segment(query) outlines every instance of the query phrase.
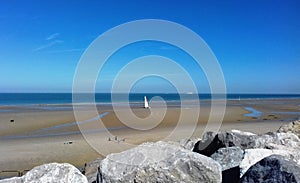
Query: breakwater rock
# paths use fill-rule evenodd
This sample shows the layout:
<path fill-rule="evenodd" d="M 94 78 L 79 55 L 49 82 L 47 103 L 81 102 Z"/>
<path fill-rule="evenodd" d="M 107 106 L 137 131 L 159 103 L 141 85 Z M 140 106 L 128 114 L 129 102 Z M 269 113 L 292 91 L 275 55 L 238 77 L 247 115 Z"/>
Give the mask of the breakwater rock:
<path fill-rule="evenodd" d="M 57 182 L 68 183 L 86 183 L 88 182 L 86 177 L 75 167 L 69 164 L 65 163 L 61 164 L 57 163 L 51 163 L 49 164 L 45 164 L 34 168 L 21 177 L 15 177 L 8 179 L 0 180 L 0 183 L 53 183 Z"/>
<path fill-rule="evenodd" d="M 292 161 L 287 160 L 284 156 L 276 155 L 271 155 L 259 161 L 254 165 L 245 173 L 241 179 L 241 182 L 265 182 L 280 183 L 284 182 L 289 183 L 296 183 L 300 182 L 300 176 L 299 165 Z"/>
<path fill-rule="evenodd" d="M 279 128 L 278 132 L 282 132 L 286 133 L 287 132 L 291 132 L 298 136 L 300 139 L 300 120 L 296 120 L 298 121 L 289 122 L 291 123 L 284 125 Z"/>
<path fill-rule="evenodd" d="M 119 153 L 108 155 L 100 164 L 98 175 L 98 181 L 104 183 L 127 182 L 171 182 L 213 182 L 217 183 L 222 181 L 221 174 L 221 166 L 211 158 L 198 154 L 178 146 L 164 142 L 159 142 L 155 143 L 146 143 L 129 150 Z"/>

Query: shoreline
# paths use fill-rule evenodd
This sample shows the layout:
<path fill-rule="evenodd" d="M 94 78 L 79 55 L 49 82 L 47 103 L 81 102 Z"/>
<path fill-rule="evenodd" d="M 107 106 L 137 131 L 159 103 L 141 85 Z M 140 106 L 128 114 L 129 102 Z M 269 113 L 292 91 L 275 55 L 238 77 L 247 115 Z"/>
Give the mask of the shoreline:
<path fill-rule="evenodd" d="M 144 102 L 141 98 L 140 100 L 128 101 L 121 101 L 113 102 L 109 101 L 101 102 L 83 102 L 75 103 L 71 101 L 66 103 L 62 103 L 58 102 L 54 103 L 6 103 L 0 103 L 0 110 L 1 108 L 20 107 L 44 107 L 49 106 L 49 107 L 53 106 L 64 107 L 73 107 L 73 105 L 85 106 L 86 105 L 95 105 L 98 107 L 102 107 L 115 105 L 120 104 L 120 106 L 124 106 L 122 105 L 125 104 L 129 103 L 129 105 L 134 104 L 143 104 Z M 229 102 L 233 102 L 236 101 L 240 102 L 255 101 L 264 101 L 285 100 L 300 100 L 300 94 L 294 94 L 298 96 L 296 97 L 261 97 L 255 98 L 251 97 L 247 98 L 218 98 L 214 98 L 214 101 L 221 101 L 225 100 Z M 183 101 L 188 102 L 193 102 L 196 100 L 192 99 L 186 99 L 186 98 L 182 100 L 178 99 L 170 100 L 163 100 L 167 103 L 174 104 L 178 104 Z M 202 102 L 209 102 L 213 100 L 209 98 L 205 99 L 201 98 L 197 101 Z M 151 101 L 151 97 L 149 101 L 153 102 L 154 103 L 158 101 Z M 271 94 L 267 96 L 273 96 L 273 94 Z M 261 94 L 256 94 L 259 95 Z"/>

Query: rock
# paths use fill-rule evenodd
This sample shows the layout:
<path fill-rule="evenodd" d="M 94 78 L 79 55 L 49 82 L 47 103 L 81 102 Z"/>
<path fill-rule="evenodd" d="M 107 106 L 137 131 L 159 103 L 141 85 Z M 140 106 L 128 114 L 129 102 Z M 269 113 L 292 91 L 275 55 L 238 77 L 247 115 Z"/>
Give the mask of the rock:
<path fill-rule="evenodd" d="M 216 133 L 212 132 L 206 132 L 201 140 L 196 143 L 193 149 L 193 151 L 207 156 L 210 156 L 218 150 L 218 149 L 226 147 L 231 147 L 236 146 L 241 148 L 242 149 L 246 149 L 255 147 L 255 140 L 257 137 L 257 135 L 253 135 L 252 133 L 243 133 L 237 130 L 230 132 L 220 132 Z"/>
<path fill-rule="evenodd" d="M 237 130 L 232 130 L 232 131 L 228 133 L 232 133 L 232 136 L 234 136 L 235 141 L 234 145 L 239 147 L 244 150 L 247 149 L 256 147 L 255 146 L 255 141 L 258 137 L 259 136 L 250 132 L 244 132 Z M 225 144 L 227 143 L 228 144 L 230 142 L 226 142 L 228 139 L 224 139 L 225 143 Z"/>
<path fill-rule="evenodd" d="M 211 158 L 218 162 L 222 167 L 222 171 L 238 166 L 239 166 L 242 161 L 244 157 L 244 151 L 239 147 L 229 147 L 227 148 L 222 148 L 220 149 L 212 155 L 211 154 Z"/>
<path fill-rule="evenodd" d="M 268 149 L 246 149 L 245 152 L 244 157 L 240 165 L 241 172 L 240 177 L 242 177 L 249 168 L 266 157 L 273 155 L 280 155 L 292 160 L 296 163 L 297 163 L 295 160 L 294 153 L 300 153 L 286 150 L 272 149 L 274 150 Z"/>
<path fill-rule="evenodd" d="M 206 132 L 203 136 L 201 140 L 196 143 L 193 149 L 193 152 L 197 152 L 198 153 L 206 156 L 210 156 L 214 153 L 220 148 L 224 147 L 224 146 L 221 140 L 219 140 L 218 135 L 217 133 L 211 132 Z"/>
<path fill-rule="evenodd" d="M 241 179 L 241 183 L 246 182 L 244 183 L 253 182 L 269 182 L 280 183 L 284 182 L 291 183 L 295 183 L 300 182 L 300 170 L 299 165 L 292 161 L 290 161 L 286 159 L 282 156 L 277 155 L 273 155 L 268 157 L 267 157 L 258 162 L 254 165 L 245 173 Z"/>
<path fill-rule="evenodd" d="M 87 179 L 78 169 L 71 165 L 66 163 L 61 164 L 55 163 L 51 163 L 49 164 L 45 164 L 34 168 L 21 177 L 16 177 L 8 179 L 0 180 L 1 183 L 45 183 L 43 182 L 51 183 L 55 183 L 59 182 L 64 183 L 88 183 Z"/>
<path fill-rule="evenodd" d="M 294 134 L 289 132 L 287 133 L 278 133 L 270 132 L 268 133 L 260 136 L 259 135 L 255 141 L 254 149 L 255 148 L 267 148 L 272 149 L 276 147 L 276 145 L 283 146 L 287 148 L 295 148 L 299 147 L 300 143 L 300 141 L 298 137 Z"/>
<path fill-rule="evenodd" d="M 281 126 L 278 130 L 278 132 L 291 132 L 298 136 L 300 139 L 300 120 L 296 120 L 298 121 L 294 121 L 288 124 Z"/>
<path fill-rule="evenodd" d="M 99 166 L 101 161 L 102 161 L 102 158 L 99 158 L 95 160 L 87 163 L 85 166 L 84 171 L 84 175 L 86 176 L 89 183 L 96 183 L 97 179 L 97 175 Z"/>
<path fill-rule="evenodd" d="M 112 154 L 108 155 L 105 159 L 101 161 L 98 173 L 98 178 L 99 182 L 107 183 L 122 182 L 130 183 L 137 182 L 222 182 L 221 171 L 221 166 L 212 159 L 185 149 L 175 145 L 164 142 L 158 142 L 156 143 L 145 143 L 136 147 L 120 153 Z"/>
<path fill-rule="evenodd" d="M 218 162 L 222 167 L 222 182 L 225 183 L 239 182 L 240 176 L 240 170 L 239 166 L 244 157 L 244 151 L 239 147 L 230 147 L 226 148 L 221 148 L 213 154 L 212 153 L 211 158 Z"/>

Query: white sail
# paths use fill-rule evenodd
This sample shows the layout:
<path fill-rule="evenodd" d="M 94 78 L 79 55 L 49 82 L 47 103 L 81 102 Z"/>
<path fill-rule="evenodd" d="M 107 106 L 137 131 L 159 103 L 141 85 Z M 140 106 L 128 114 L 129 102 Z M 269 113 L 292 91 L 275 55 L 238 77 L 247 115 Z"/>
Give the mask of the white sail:
<path fill-rule="evenodd" d="M 145 95 L 144 98 L 144 108 L 150 108 L 149 105 L 148 101 Z"/>

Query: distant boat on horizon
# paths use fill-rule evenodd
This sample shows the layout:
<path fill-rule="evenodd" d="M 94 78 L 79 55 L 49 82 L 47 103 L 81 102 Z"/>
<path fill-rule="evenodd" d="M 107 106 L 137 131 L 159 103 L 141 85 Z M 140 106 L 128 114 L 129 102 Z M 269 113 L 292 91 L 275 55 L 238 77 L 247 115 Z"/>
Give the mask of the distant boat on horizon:
<path fill-rule="evenodd" d="M 144 96 L 144 108 L 149 109 L 150 108 L 149 103 L 146 96 Z"/>

